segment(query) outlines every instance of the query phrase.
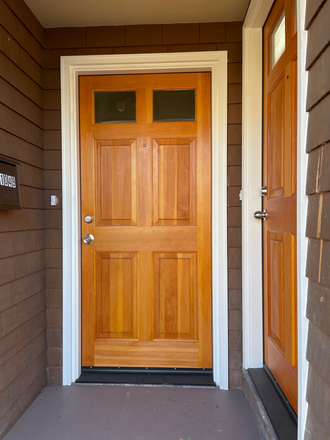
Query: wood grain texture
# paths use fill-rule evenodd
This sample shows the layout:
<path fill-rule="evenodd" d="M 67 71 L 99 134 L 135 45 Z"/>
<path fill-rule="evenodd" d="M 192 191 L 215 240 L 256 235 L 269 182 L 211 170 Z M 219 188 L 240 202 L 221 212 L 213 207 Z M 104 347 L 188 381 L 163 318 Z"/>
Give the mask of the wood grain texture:
<path fill-rule="evenodd" d="M 293 0 L 277 0 L 264 27 L 264 118 L 263 183 L 268 189 L 268 195 L 263 200 L 263 206 L 268 212 L 267 221 L 263 223 L 264 241 L 264 345 L 265 361 L 296 412 L 297 410 L 297 312 L 296 289 L 296 225 L 297 133 L 297 39 L 294 31 Z M 270 66 L 270 36 L 283 10 L 285 10 L 286 38 L 285 51 L 271 71 Z"/>
<path fill-rule="evenodd" d="M 93 245 L 82 245 L 82 265 L 83 365 L 182 367 L 212 368 L 211 297 L 211 150 L 210 125 L 210 74 L 187 74 L 86 77 L 80 79 L 82 235 L 91 234 L 96 238 Z M 153 123 L 153 90 L 196 89 L 196 122 Z M 94 123 L 94 92 L 102 90 L 134 90 L 136 94 L 136 123 Z M 82 220 L 87 213 L 96 217 L 90 225 Z"/>

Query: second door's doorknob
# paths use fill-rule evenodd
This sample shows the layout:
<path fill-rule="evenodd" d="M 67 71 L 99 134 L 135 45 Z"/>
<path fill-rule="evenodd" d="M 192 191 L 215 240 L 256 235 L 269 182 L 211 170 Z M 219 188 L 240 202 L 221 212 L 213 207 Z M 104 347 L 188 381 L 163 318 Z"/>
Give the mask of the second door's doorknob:
<path fill-rule="evenodd" d="M 265 208 L 261 213 L 261 211 L 257 211 L 254 213 L 254 217 L 257 219 L 263 219 L 263 221 L 266 221 L 267 219 L 268 214 Z"/>
<path fill-rule="evenodd" d="M 88 234 L 84 236 L 83 241 L 85 244 L 89 245 L 93 243 L 94 241 L 94 236 L 92 234 Z"/>

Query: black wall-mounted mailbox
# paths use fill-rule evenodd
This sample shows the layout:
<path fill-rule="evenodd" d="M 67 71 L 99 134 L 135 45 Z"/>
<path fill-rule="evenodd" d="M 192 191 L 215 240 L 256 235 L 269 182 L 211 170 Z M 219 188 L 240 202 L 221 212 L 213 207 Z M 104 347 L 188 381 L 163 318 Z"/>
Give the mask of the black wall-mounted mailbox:
<path fill-rule="evenodd" d="M 0 159 L 0 210 L 6 210 L 21 209 L 20 202 L 20 197 L 18 177 L 18 165 L 13 163 L 7 162 Z"/>

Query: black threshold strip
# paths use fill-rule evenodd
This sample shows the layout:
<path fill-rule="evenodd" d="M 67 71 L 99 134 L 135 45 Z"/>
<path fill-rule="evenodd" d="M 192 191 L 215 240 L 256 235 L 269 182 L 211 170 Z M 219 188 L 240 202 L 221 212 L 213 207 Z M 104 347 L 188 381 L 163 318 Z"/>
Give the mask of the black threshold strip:
<path fill-rule="evenodd" d="M 112 367 L 82 367 L 82 373 L 75 383 L 88 383 L 111 384 L 134 384 L 157 385 L 197 386 L 215 387 L 216 386 L 213 380 L 213 373 L 212 369 L 186 369 L 178 368 L 174 369 L 154 368 L 134 368 Z"/>
<path fill-rule="evenodd" d="M 263 368 L 249 369 L 249 372 L 262 401 L 273 426 L 280 440 L 291 440 L 297 438 L 297 417 L 291 406 L 286 399 L 283 393 L 266 365 Z"/>

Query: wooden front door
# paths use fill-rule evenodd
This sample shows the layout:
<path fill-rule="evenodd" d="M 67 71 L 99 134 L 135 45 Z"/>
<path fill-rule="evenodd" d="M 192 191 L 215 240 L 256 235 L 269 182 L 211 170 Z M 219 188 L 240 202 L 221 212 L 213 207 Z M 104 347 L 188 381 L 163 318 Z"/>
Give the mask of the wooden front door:
<path fill-rule="evenodd" d="M 212 368 L 211 299 L 211 164 L 210 121 L 210 73 L 205 73 L 92 76 L 80 78 L 81 190 L 82 238 L 89 233 L 95 238 L 92 244 L 82 244 L 82 366 L 169 367 Z"/>
<path fill-rule="evenodd" d="M 268 213 L 267 220 L 263 222 L 264 274 L 264 327 L 265 361 L 267 365 L 294 409 L 297 413 L 297 349 L 296 252 L 296 190 L 297 88 L 297 35 L 295 31 L 294 12 L 294 0 L 277 0 L 264 27 L 264 139 L 263 162 L 263 185 L 267 187 L 267 194 L 263 199 L 263 207 Z"/>

